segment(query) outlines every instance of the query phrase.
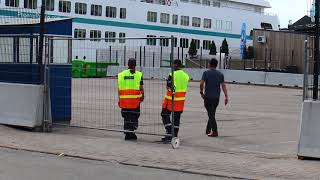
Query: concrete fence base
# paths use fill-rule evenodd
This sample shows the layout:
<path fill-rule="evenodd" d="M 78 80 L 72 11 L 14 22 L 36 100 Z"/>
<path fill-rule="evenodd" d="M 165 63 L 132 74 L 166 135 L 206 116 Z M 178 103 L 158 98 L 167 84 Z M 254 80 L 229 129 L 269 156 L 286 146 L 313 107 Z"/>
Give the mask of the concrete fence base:
<path fill-rule="evenodd" d="M 303 87 L 303 74 L 278 73 L 274 72 L 249 71 L 237 70 L 229 70 L 223 69 L 225 70 L 219 70 L 225 75 L 225 81 L 228 82 L 262 85 L 276 86 L 291 87 Z M 144 74 L 144 78 L 148 78 L 165 79 L 170 71 L 170 68 L 139 68 Z M 207 69 L 199 69 L 187 68 L 183 69 L 189 74 L 191 80 L 195 80 L 197 81 L 201 79 L 203 72 Z M 126 69 L 126 67 L 109 66 L 107 74 L 109 76 L 115 76 L 122 70 Z"/>
<path fill-rule="evenodd" d="M 298 150 L 298 156 L 305 157 L 320 158 L 320 133 L 319 129 L 320 125 L 320 102 L 318 101 L 305 101 L 303 104 L 302 110 L 301 121 L 300 140 Z"/>
<path fill-rule="evenodd" d="M 43 86 L 41 85 L 16 84 L 10 83 L 0 83 L 0 124 L 13 125 L 26 127 L 33 128 L 38 127 L 42 125 L 43 111 Z"/>

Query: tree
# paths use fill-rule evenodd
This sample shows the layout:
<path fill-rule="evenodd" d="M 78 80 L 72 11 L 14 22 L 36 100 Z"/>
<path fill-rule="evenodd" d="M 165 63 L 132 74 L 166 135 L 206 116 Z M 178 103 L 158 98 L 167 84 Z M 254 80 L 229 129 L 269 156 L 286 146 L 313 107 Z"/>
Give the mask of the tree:
<path fill-rule="evenodd" d="M 247 50 L 247 59 L 253 59 L 254 57 L 254 50 L 253 46 L 249 46 Z"/>
<path fill-rule="evenodd" d="M 222 43 L 221 50 L 222 53 L 225 53 L 226 56 L 230 55 L 229 54 L 229 49 L 228 44 L 226 39 L 224 39 Z"/>
<path fill-rule="evenodd" d="M 217 53 L 216 46 L 214 41 L 212 41 L 209 47 L 210 51 L 209 54 L 212 55 L 216 55 Z"/>
<path fill-rule="evenodd" d="M 188 53 L 191 57 L 193 57 L 197 55 L 197 50 L 195 41 L 191 41 L 190 47 Z"/>

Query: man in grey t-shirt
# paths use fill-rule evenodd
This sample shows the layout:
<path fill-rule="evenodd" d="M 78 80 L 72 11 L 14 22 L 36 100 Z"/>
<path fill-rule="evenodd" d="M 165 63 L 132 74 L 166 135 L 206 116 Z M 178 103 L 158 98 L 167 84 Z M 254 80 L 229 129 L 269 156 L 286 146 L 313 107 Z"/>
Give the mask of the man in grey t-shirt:
<path fill-rule="evenodd" d="M 216 111 L 217 106 L 218 108 L 219 102 L 221 89 L 223 90 L 225 97 L 225 105 L 227 105 L 229 100 L 226 85 L 224 81 L 224 75 L 216 69 L 218 62 L 216 59 L 212 59 L 209 64 L 210 69 L 204 72 L 200 84 L 200 92 L 201 96 L 204 100 L 204 105 L 208 113 L 209 119 L 207 124 L 206 133 L 209 137 L 217 137 L 218 135 L 217 125 L 215 117 Z M 204 93 L 204 89 L 205 87 L 205 91 Z"/>

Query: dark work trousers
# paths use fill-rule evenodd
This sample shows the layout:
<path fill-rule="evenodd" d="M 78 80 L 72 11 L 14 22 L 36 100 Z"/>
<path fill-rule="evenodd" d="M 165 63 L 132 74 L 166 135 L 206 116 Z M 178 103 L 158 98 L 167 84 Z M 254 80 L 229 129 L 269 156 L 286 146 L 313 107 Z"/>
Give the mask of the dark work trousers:
<path fill-rule="evenodd" d="M 164 110 L 163 108 L 161 114 L 163 123 L 167 134 L 170 135 L 172 134 L 172 125 L 171 116 L 172 112 L 169 110 L 165 108 Z M 174 137 L 177 137 L 178 135 L 180 124 L 180 120 L 182 112 L 183 111 L 178 111 L 177 113 L 175 110 L 174 115 Z"/>
<path fill-rule="evenodd" d="M 121 109 L 121 113 L 123 118 L 124 118 L 124 130 L 127 131 L 135 131 L 138 127 L 138 120 L 140 116 L 140 107 L 133 109 Z M 127 134 L 126 132 L 125 134 Z"/>
<path fill-rule="evenodd" d="M 218 132 L 217 129 L 217 124 L 215 116 L 217 107 L 218 107 L 219 103 L 219 98 L 209 98 L 205 97 L 204 100 L 204 105 L 207 111 L 209 119 L 207 125 L 206 130 L 206 134 L 208 134 L 212 131 L 214 132 Z"/>

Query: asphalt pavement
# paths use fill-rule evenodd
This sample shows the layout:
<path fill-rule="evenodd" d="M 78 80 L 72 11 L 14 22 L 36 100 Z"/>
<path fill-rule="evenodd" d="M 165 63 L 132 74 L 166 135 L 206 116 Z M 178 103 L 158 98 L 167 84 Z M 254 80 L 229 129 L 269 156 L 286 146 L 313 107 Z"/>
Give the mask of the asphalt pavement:
<path fill-rule="evenodd" d="M 212 179 L 223 180 L 227 178 L 203 176 L 163 170 L 145 168 L 141 167 L 129 166 L 120 165 L 112 162 L 96 161 L 72 158 L 61 156 L 57 156 L 39 153 L 30 152 L 5 149 L 0 148 L 0 179 L 3 180 L 74 180 L 161 180 L 165 179 L 176 180 L 214 180 Z"/>

